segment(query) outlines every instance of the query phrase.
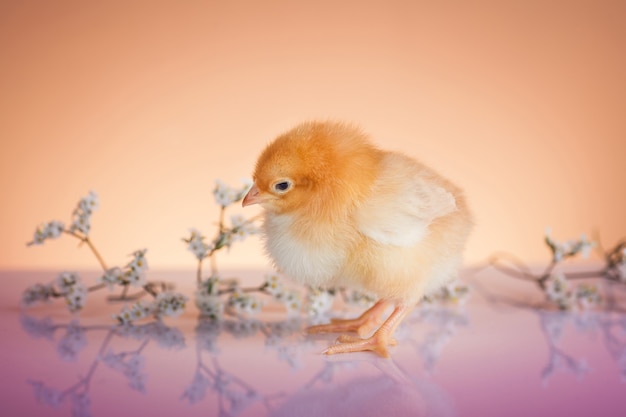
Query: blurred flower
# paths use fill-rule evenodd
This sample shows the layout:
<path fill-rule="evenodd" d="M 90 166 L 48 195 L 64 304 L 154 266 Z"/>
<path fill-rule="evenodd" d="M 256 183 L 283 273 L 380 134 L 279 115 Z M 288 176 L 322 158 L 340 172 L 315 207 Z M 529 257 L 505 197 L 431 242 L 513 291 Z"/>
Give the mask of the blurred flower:
<path fill-rule="evenodd" d="M 99 199 L 96 193 L 92 191 L 90 191 L 89 195 L 80 200 L 72 215 L 73 219 L 69 230 L 74 233 L 78 231 L 85 236 L 88 236 L 90 229 L 90 223 L 92 212 L 99 207 Z"/>
<path fill-rule="evenodd" d="M 576 297 L 581 308 L 586 309 L 596 306 L 601 303 L 601 298 L 595 286 L 591 285 L 581 284 L 576 289 Z"/>
<path fill-rule="evenodd" d="M 241 241 L 245 240 L 249 236 L 258 233 L 258 228 L 250 221 L 241 215 L 232 215 L 231 218 L 231 227 L 230 232 L 232 241 Z"/>
<path fill-rule="evenodd" d="M 228 305 L 234 309 L 236 314 L 241 315 L 254 316 L 261 310 L 262 306 L 262 302 L 255 297 L 236 289 L 231 295 L 228 301 Z"/>
<path fill-rule="evenodd" d="M 37 245 L 43 244 L 46 239 L 55 239 L 59 237 L 65 228 L 64 224 L 59 221 L 52 221 L 47 223 L 41 224 L 36 230 L 34 234 L 33 241 L 29 243 Z"/>
<path fill-rule="evenodd" d="M 287 310 L 287 315 L 292 316 L 299 315 L 302 308 L 302 304 L 300 294 L 296 291 L 284 291 L 279 299 L 285 306 Z"/>
<path fill-rule="evenodd" d="M 198 260 L 201 260 L 205 258 L 207 254 L 212 248 L 212 247 L 204 242 L 205 238 L 196 228 L 190 229 L 191 235 L 188 239 L 183 239 L 188 245 L 188 249 L 195 255 Z"/>
<path fill-rule="evenodd" d="M 216 203 L 221 206 L 225 207 L 242 199 L 245 195 L 251 184 L 249 180 L 244 181 L 243 188 L 236 189 L 227 185 L 222 181 L 218 179 L 215 183 L 215 187 L 213 191 Z"/>
<path fill-rule="evenodd" d="M 140 287 L 146 284 L 145 272 L 148 268 L 148 264 L 145 255 L 147 248 L 142 250 L 138 250 L 132 253 L 133 259 L 126 265 L 126 269 L 124 272 L 123 278 L 125 282 L 137 287 Z"/>
<path fill-rule="evenodd" d="M 115 285 L 123 283 L 123 271 L 118 267 L 114 267 L 106 270 L 104 274 L 100 278 L 99 276 L 98 282 L 106 285 L 110 290 L 114 289 Z"/>
<path fill-rule="evenodd" d="M 557 272 L 548 279 L 545 284 L 545 291 L 548 299 L 558 305 L 560 309 L 568 309 L 572 307 L 574 299 L 568 281 L 562 272 Z"/>
<path fill-rule="evenodd" d="M 188 297 L 180 293 L 168 292 L 163 292 L 158 294 L 154 302 L 155 308 L 155 316 L 160 317 L 164 316 L 177 317 L 184 311 Z"/>
<path fill-rule="evenodd" d="M 141 300 L 128 307 L 124 307 L 119 314 L 112 316 L 121 324 L 128 324 L 152 315 L 154 308 L 153 303 Z"/>
<path fill-rule="evenodd" d="M 47 301 L 54 295 L 54 287 L 49 284 L 35 284 L 24 291 L 22 295 L 22 301 L 21 303 L 23 307 L 29 307 L 37 303 Z"/>
<path fill-rule="evenodd" d="M 567 257 L 573 256 L 579 253 L 585 258 L 589 256 L 591 249 L 597 244 L 588 240 L 585 234 L 581 234 L 580 240 L 568 240 L 564 242 L 555 241 L 551 236 L 551 228 L 547 227 L 545 230 L 545 242 L 550 248 L 553 254 L 553 262 L 559 262 Z"/>
<path fill-rule="evenodd" d="M 196 294 L 195 302 L 200 312 L 201 316 L 207 317 L 213 320 L 221 320 L 223 316 L 224 309 L 224 305 L 218 295 L 212 295 L 197 291 Z"/>
<path fill-rule="evenodd" d="M 308 294 L 308 311 L 309 315 L 318 316 L 322 315 L 328 312 L 332 307 L 334 299 L 334 295 L 327 291 L 319 289 L 315 289 L 311 288 Z"/>
<path fill-rule="evenodd" d="M 87 287 L 81 282 L 77 273 L 71 272 L 62 272 L 57 276 L 56 284 L 60 295 L 64 296 L 67 305 L 70 312 L 75 312 L 82 309 L 84 307 L 87 295 Z"/>
<path fill-rule="evenodd" d="M 266 274 L 265 278 L 265 282 L 262 287 L 266 292 L 275 297 L 280 297 L 284 290 L 282 284 L 279 280 L 278 275 L 274 274 Z"/>

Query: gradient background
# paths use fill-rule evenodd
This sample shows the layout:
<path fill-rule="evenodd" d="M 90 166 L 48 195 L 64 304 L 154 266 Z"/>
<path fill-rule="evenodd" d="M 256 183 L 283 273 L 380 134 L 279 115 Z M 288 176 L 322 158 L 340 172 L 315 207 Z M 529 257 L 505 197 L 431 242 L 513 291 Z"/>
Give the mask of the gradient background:
<path fill-rule="evenodd" d="M 211 193 L 216 177 L 234 185 L 251 174 L 255 158 L 267 142 L 300 121 L 318 117 L 358 122 L 381 147 L 399 150 L 422 160 L 465 188 L 478 222 L 466 253 L 466 263 L 477 263 L 496 250 L 508 250 L 531 262 L 545 261 L 549 255 L 541 242 L 545 226 L 551 225 L 556 238 L 576 237 L 581 232 L 600 231 L 607 246 L 626 234 L 625 152 L 626 148 L 626 1 L 522 1 L 514 2 L 424 1 L 105 1 L 0 1 L 0 169 L 1 229 L 0 264 L 1 269 L 98 268 L 87 248 L 76 250 L 76 240 L 66 237 L 35 248 L 25 247 L 38 223 L 55 219 L 68 223 L 76 202 L 92 188 L 100 194 L 101 206 L 92 219 L 92 239 L 110 265 L 125 263 L 131 251 L 147 246 L 151 268 L 193 268 L 196 262 L 180 240 L 192 226 L 212 236 L 218 212 Z M 237 246 L 219 259 L 221 267 L 267 267 L 258 239 Z"/>

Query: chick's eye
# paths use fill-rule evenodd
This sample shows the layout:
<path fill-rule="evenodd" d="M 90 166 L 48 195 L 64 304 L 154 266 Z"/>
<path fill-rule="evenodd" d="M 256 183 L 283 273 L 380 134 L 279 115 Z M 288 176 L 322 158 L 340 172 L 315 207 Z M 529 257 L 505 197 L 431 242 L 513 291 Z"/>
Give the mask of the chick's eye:
<path fill-rule="evenodd" d="M 274 189 L 279 192 L 283 192 L 289 189 L 289 188 L 291 184 L 289 181 L 282 181 L 275 184 L 274 185 Z"/>

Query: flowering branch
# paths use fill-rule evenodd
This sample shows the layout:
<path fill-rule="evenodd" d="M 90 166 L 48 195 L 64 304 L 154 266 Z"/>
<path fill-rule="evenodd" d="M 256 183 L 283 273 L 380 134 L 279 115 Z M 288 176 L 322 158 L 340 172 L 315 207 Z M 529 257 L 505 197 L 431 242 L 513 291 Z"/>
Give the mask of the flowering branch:
<path fill-rule="evenodd" d="M 612 282 L 626 283 L 626 240 L 622 241 L 606 252 L 596 243 L 588 240 L 584 234 L 577 240 L 571 240 L 560 242 L 552 238 L 549 227 L 546 231 L 544 240 L 552 254 L 552 259 L 541 274 L 533 273 L 528 266 L 513 256 L 508 254 L 498 253 L 489 258 L 488 265 L 509 276 L 519 279 L 534 282 L 546 295 L 548 301 L 565 311 L 576 307 L 587 308 L 601 303 L 601 299 L 596 286 L 584 283 L 579 285 L 574 289 L 570 288 L 570 281 L 582 279 L 599 278 Z M 589 256 L 591 249 L 598 246 L 605 263 L 600 270 L 569 272 L 565 273 L 558 268 L 563 261 L 580 255 L 584 258 Z"/>
<path fill-rule="evenodd" d="M 178 315 L 184 309 L 186 297 L 180 294 L 171 293 L 172 286 L 164 283 L 146 281 L 145 273 L 148 268 L 146 257 L 146 249 L 134 251 L 131 255 L 133 259 L 122 268 L 118 267 L 109 268 L 89 237 L 91 226 L 91 217 L 93 213 L 99 206 L 99 199 L 96 193 L 92 191 L 88 195 L 80 200 L 72 214 L 73 219 L 72 223 L 67 229 L 61 221 L 53 221 L 40 225 L 36 230 L 32 241 L 27 243 L 27 246 L 40 245 L 49 239 L 55 239 L 64 234 L 70 235 L 89 247 L 103 269 L 104 275 L 100 276 L 96 285 L 87 287 L 82 283 L 78 274 L 71 272 L 64 272 L 59 275 L 55 283 L 47 284 L 37 284 L 25 290 L 22 299 L 22 305 L 28 306 L 54 298 L 65 297 L 70 312 L 77 312 L 84 307 L 87 294 L 107 287 L 112 291 L 116 285 L 122 286 L 121 295 L 108 297 L 112 301 L 132 301 L 149 294 L 155 298 L 154 302 L 140 306 L 142 313 L 138 314 L 131 308 L 135 318 L 144 318 L 148 312 L 158 318 L 164 315 Z M 120 314 L 113 317 L 123 324 L 129 321 L 129 309 L 125 308 Z M 136 294 L 128 295 L 130 285 L 139 287 L 143 290 Z"/>

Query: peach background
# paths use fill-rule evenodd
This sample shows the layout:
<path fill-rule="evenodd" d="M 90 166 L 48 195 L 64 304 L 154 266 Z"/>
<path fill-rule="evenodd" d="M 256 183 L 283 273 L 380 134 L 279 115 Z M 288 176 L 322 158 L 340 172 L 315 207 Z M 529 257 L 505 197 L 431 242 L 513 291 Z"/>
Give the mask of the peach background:
<path fill-rule="evenodd" d="M 216 177 L 234 184 L 251 173 L 256 156 L 268 140 L 302 120 L 321 117 L 359 122 L 381 147 L 402 150 L 427 162 L 466 189 L 478 223 L 465 257 L 468 263 L 479 262 L 495 250 L 509 250 L 531 262 L 548 259 L 541 240 L 545 225 L 551 225 L 556 237 L 565 238 L 599 229 L 607 245 L 626 234 L 625 154 L 626 148 L 626 1 L 425 2 L 421 1 L 373 1 L 180 1 L 34 2 L 4 1 L 0 2 L 0 136 L 1 241 L 0 268 L 9 269 L 98 267 L 87 247 L 76 251 L 76 241 L 67 237 L 33 249 L 25 246 L 39 222 L 58 219 L 69 223 L 74 203 L 91 189 L 98 191 L 102 205 L 93 218 L 92 239 L 110 265 L 125 263 L 131 251 L 147 246 L 150 266 L 165 268 L 195 267 L 194 259 L 180 240 L 193 225 L 212 235 L 217 213 L 211 192 Z M 267 264 L 257 239 L 238 246 L 219 260 L 222 267 L 263 267 Z"/>

